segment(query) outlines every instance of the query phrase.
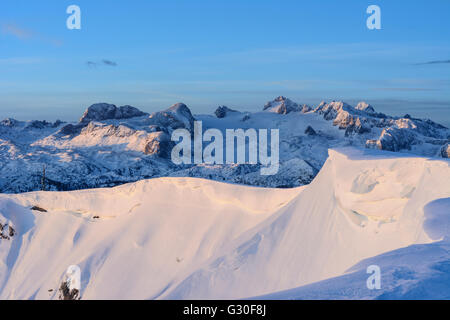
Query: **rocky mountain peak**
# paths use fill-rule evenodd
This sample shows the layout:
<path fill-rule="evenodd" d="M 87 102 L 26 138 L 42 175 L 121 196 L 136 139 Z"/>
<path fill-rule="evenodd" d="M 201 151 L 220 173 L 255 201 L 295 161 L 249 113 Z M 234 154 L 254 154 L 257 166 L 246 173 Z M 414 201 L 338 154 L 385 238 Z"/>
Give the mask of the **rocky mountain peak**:
<path fill-rule="evenodd" d="M 272 101 L 267 102 L 264 106 L 263 111 L 266 111 L 281 114 L 287 114 L 291 112 L 295 112 L 302 111 L 303 106 L 302 106 L 283 96 L 279 96 Z"/>
<path fill-rule="evenodd" d="M 167 109 L 163 111 L 155 112 L 149 116 L 149 124 L 158 126 L 166 128 L 170 131 L 180 128 L 184 128 L 189 130 L 193 129 L 195 119 L 194 118 L 189 108 L 183 103 L 176 103 Z"/>
<path fill-rule="evenodd" d="M 127 119 L 147 115 L 147 114 L 134 107 L 127 105 L 119 107 L 113 104 L 103 103 L 97 103 L 90 106 L 84 113 L 79 122 L 86 123 L 92 121 L 98 121 L 114 119 Z"/>
<path fill-rule="evenodd" d="M 238 112 L 238 111 L 231 109 L 226 106 L 219 106 L 215 111 L 215 116 L 216 114 L 217 118 L 222 118 L 226 117 L 227 114 L 231 112 Z"/>
<path fill-rule="evenodd" d="M 363 101 L 358 103 L 355 109 L 358 110 L 363 111 L 369 113 L 375 113 L 375 109 L 369 104 Z"/>

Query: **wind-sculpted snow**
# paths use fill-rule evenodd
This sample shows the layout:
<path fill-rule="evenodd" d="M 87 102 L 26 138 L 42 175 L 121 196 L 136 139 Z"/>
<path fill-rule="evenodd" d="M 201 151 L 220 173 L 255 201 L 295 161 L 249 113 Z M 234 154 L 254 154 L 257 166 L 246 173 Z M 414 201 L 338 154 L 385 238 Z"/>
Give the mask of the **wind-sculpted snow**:
<path fill-rule="evenodd" d="M 310 183 L 325 162 L 328 148 L 348 146 L 405 152 L 430 157 L 448 157 L 450 130 L 429 120 L 415 119 L 410 116 L 392 117 L 376 112 L 374 107 L 364 102 L 359 103 L 355 108 L 343 102 L 322 103 L 315 109 L 281 96 L 265 105 L 262 112 L 243 113 L 224 106 L 217 108 L 214 115 L 192 115 L 191 111 L 184 103 L 178 103 L 165 110 L 148 114 L 130 106 L 117 107 L 107 103 L 95 104 L 88 108 L 79 122 L 18 121 L 13 119 L 6 119 L 0 122 L 0 192 L 11 193 L 41 190 L 43 186 L 43 172 L 45 166 L 45 190 L 73 190 L 89 188 L 109 187 L 154 177 L 173 176 L 196 177 L 249 185 L 280 188 L 295 187 Z M 207 164 L 175 165 L 170 157 L 174 143 L 170 137 L 175 129 L 186 129 L 193 132 L 194 120 L 202 121 L 204 131 L 212 128 L 220 130 L 225 137 L 225 129 L 278 129 L 280 134 L 280 166 L 277 174 L 263 177 L 260 173 L 260 165 L 240 164 Z"/>
<path fill-rule="evenodd" d="M 329 156 L 321 171 L 308 186 L 289 189 L 258 188 L 190 178 L 164 178 L 145 180 L 112 188 L 61 192 L 36 192 L 13 195 L 0 194 L 0 223 L 12 225 L 16 232 L 9 240 L 0 240 L 0 299 L 58 299 L 57 291 L 69 266 L 79 266 L 81 271 L 81 299 L 189 299 L 248 298 L 262 295 L 266 298 L 313 299 L 329 299 L 450 298 L 448 280 L 450 276 L 448 246 L 450 200 L 450 162 L 444 158 L 440 160 L 369 149 L 341 148 L 329 151 Z M 370 265 L 379 265 L 382 277 L 380 290 L 368 290 L 366 268 Z"/>

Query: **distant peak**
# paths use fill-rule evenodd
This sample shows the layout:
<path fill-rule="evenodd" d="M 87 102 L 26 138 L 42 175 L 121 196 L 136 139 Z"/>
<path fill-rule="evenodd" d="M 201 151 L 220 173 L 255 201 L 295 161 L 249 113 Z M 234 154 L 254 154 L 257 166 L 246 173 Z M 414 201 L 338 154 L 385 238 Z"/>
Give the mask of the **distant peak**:
<path fill-rule="evenodd" d="M 272 101 L 267 102 L 264 106 L 263 110 L 266 111 L 281 114 L 286 114 L 292 112 L 296 112 L 301 111 L 303 106 L 302 106 L 283 96 L 279 96 Z"/>
<path fill-rule="evenodd" d="M 104 120 L 115 119 L 126 119 L 141 116 L 147 115 L 147 114 L 134 107 L 128 105 L 122 106 L 118 108 L 115 104 L 101 103 L 97 103 L 90 106 L 84 113 L 80 120 L 80 122 L 100 121 Z"/>
<path fill-rule="evenodd" d="M 216 109 L 215 114 L 217 117 L 218 118 L 222 118 L 226 117 L 227 114 L 231 112 L 238 112 L 238 111 L 231 109 L 226 106 L 220 106 Z"/>
<path fill-rule="evenodd" d="M 289 100 L 284 96 L 278 96 L 278 97 L 273 100 L 275 101 L 282 101 Z"/>
<path fill-rule="evenodd" d="M 363 101 L 358 103 L 355 109 L 366 112 L 371 113 L 375 113 L 375 109 L 369 104 Z"/>

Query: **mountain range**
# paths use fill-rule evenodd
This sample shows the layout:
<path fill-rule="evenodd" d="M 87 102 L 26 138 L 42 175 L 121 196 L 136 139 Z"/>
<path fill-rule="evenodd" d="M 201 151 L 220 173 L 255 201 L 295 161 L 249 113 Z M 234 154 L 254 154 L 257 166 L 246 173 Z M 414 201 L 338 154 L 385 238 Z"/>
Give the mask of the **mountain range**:
<path fill-rule="evenodd" d="M 105 103 L 94 104 L 88 107 L 78 122 L 19 121 L 10 118 L 0 122 L 0 193 L 16 193 L 40 190 L 61 191 L 115 186 L 144 179 L 162 177 L 194 177 L 247 185 L 277 188 L 292 188 L 310 183 L 321 169 L 327 158 L 328 149 L 348 146 L 414 154 L 429 157 L 450 158 L 450 129 L 427 119 L 420 119 L 407 115 L 396 117 L 377 112 L 370 104 L 361 101 L 355 108 L 344 102 L 322 102 L 316 107 L 294 102 L 286 97 L 280 96 L 264 105 L 261 112 L 242 112 L 220 105 L 212 115 L 194 115 L 184 103 L 178 103 L 162 111 L 149 114 L 131 106 L 117 106 Z M 280 167 L 277 174 L 270 176 L 261 176 L 259 165 L 247 164 L 208 164 L 175 165 L 170 158 L 170 152 L 174 144 L 170 136 L 175 129 L 183 128 L 193 132 L 193 124 L 195 120 L 203 122 L 203 130 L 214 128 L 221 130 L 242 128 L 267 129 L 280 129 Z"/>

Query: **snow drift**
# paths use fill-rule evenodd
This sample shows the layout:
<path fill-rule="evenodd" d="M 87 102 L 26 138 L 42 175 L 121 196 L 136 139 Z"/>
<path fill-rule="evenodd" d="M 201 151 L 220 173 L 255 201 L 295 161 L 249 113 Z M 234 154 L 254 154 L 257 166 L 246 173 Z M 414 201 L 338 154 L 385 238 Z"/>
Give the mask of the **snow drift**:
<path fill-rule="evenodd" d="M 364 261 L 393 252 L 407 256 L 416 245 L 436 245 L 447 240 L 450 214 L 450 169 L 448 160 L 418 157 L 374 150 L 344 149 L 329 150 L 329 157 L 322 169 L 310 185 L 293 189 L 267 189 L 227 184 L 193 178 L 162 178 L 142 181 L 113 188 L 66 192 L 37 192 L 14 195 L 0 195 L 0 224 L 11 223 L 16 233 L 8 240 L 0 239 L 0 299 L 54 299 L 67 266 L 78 265 L 82 269 L 81 293 L 82 299 L 152 299 L 245 298 L 269 294 L 273 298 L 371 298 L 360 270 Z M 379 260 L 381 268 L 392 276 L 401 258 Z M 389 282 L 399 278 L 385 276 L 383 288 L 389 288 L 392 298 L 401 296 Z M 354 294 L 345 296 L 345 290 L 331 290 L 344 282 Z M 427 254 L 417 255 L 414 264 L 426 264 Z M 48 212 L 29 210 L 33 206 L 38 206 Z"/>

